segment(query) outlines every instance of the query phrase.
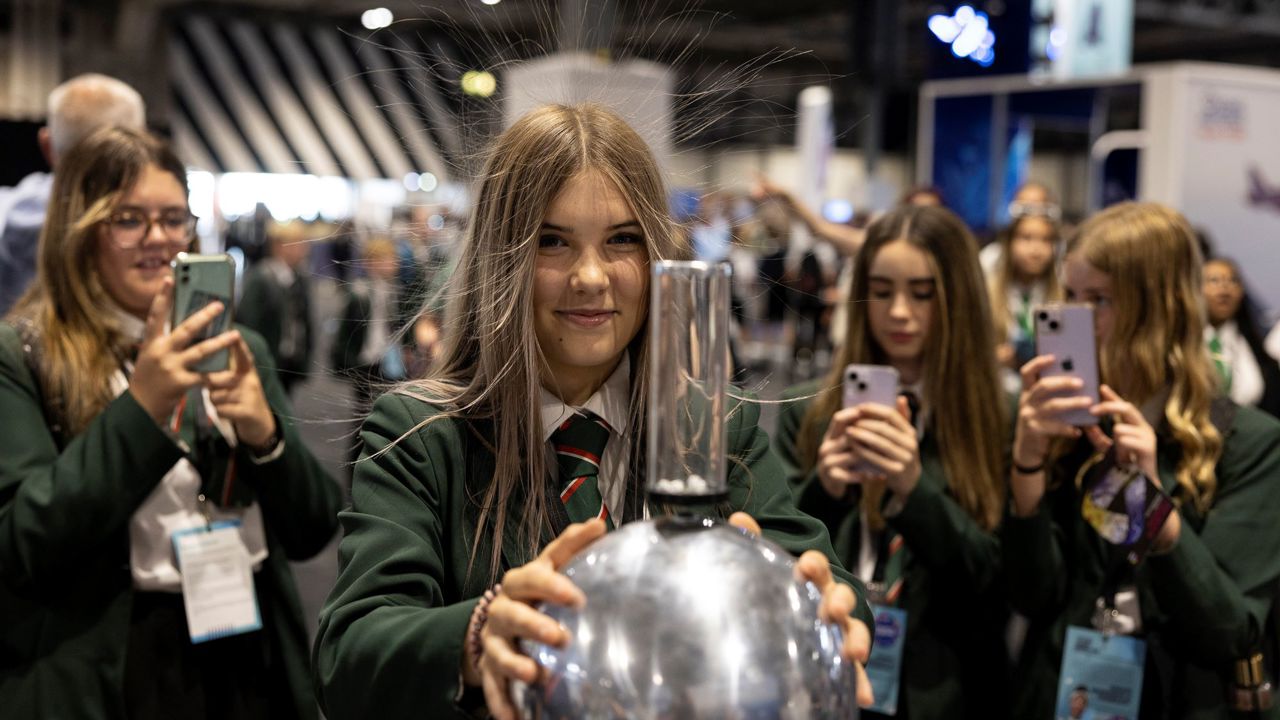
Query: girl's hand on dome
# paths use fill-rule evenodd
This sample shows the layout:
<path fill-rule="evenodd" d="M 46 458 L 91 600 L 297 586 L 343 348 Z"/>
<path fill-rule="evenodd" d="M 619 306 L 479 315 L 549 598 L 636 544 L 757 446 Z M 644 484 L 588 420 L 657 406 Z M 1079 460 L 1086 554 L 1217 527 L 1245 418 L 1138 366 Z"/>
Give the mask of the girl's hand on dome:
<path fill-rule="evenodd" d="M 808 550 L 796 562 L 796 569 L 800 578 L 813 583 L 822 592 L 822 602 L 820 608 L 820 619 L 837 625 L 841 628 L 844 644 L 840 654 L 853 664 L 857 678 L 857 700 L 860 706 L 869 706 L 873 701 L 873 695 L 864 667 L 870 653 L 871 635 L 865 623 L 853 617 L 857 597 L 850 586 L 836 581 L 830 569 L 830 563 L 822 553 L 816 550 Z M 761 535 L 760 525 L 745 512 L 734 512 L 729 519 L 729 524 L 756 535 Z"/>
<path fill-rule="evenodd" d="M 871 686 L 864 668 L 870 654 L 871 634 L 867 625 L 853 616 L 857 601 L 855 593 L 849 585 L 835 580 L 827 557 L 817 550 L 808 550 L 800 557 L 796 565 L 797 572 L 802 578 L 811 582 L 821 591 L 820 620 L 838 625 L 842 631 L 843 641 L 841 655 L 854 666 L 857 682 L 857 703 L 863 707 L 870 706 L 874 700 Z"/>
<path fill-rule="evenodd" d="M 540 677 L 537 664 L 518 650 L 517 639 L 526 638 L 557 647 L 563 647 L 570 639 L 566 630 L 548 616 L 532 607 L 536 603 L 545 602 L 574 607 L 583 605 L 587 598 L 566 576 L 559 572 L 578 552 L 605 534 L 606 528 L 602 520 L 594 519 L 584 523 L 572 524 L 531 562 L 506 572 L 501 580 L 501 591 L 489 605 L 487 621 L 481 631 L 482 656 L 479 663 L 480 680 L 489 712 L 498 720 L 516 720 L 517 714 L 509 698 L 509 684 L 514 678 L 531 685 Z M 464 656 L 464 667 L 473 667 L 474 658 Z"/>

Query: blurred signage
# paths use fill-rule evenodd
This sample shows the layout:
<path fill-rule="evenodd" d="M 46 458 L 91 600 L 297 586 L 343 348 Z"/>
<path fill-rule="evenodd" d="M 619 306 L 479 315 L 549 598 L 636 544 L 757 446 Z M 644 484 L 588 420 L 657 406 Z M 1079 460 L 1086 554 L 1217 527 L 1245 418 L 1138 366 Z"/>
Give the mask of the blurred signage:
<path fill-rule="evenodd" d="M 1134 0 L 1053 0 L 1051 27 L 1045 42 L 1044 53 L 1050 61 L 1053 75 L 1060 78 L 1071 78 L 1121 74 L 1127 72 L 1131 65 L 1134 10 Z M 1038 45 L 1042 35 L 1032 41 Z"/>

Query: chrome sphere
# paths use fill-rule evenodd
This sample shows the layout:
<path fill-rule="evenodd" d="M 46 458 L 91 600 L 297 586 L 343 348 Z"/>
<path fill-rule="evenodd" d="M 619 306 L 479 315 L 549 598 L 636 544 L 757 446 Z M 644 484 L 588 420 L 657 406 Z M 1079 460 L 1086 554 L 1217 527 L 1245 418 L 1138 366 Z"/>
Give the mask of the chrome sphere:
<path fill-rule="evenodd" d="M 805 719 L 857 717 L 853 666 L 839 655 L 843 637 L 838 627 L 818 620 L 820 593 L 812 583 L 796 580 L 793 558 L 776 544 L 747 534 L 727 524 L 700 518 L 666 518 L 628 524 L 586 548 L 562 570 L 588 597 L 580 610 L 550 605 L 540 608 L 571 632 L 572 641 L 562 650 L 525 639 L 521 648 L 545 670 L 537 686 L 514 685 L 512 696 L 525 717 L 552 720 L 588 718 L 669 719 Z"/>

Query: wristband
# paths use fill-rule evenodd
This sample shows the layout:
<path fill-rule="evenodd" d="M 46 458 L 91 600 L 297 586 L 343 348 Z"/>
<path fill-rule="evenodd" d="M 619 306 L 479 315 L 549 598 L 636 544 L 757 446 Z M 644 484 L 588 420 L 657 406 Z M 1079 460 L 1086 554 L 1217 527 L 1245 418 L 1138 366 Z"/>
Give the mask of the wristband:
<path fill-rule="evenodd" d="M 1045 464 L 1043 458 L 1039 463 L 1033 466 L 1024 466 L 1020 464 L 1015 460 L 1013 462 L 1013 467 L 1019 474 L 1028 475 L 1033 475 L 1041 472 L 1044 470 Z"/>
<path fill-rule="evenodd" d="M 467 643 L 472 655 L 475 668 L 479 671 L 479 665 L 483 652 L 483 646 L 481 642 L 481 632 L 487 621 L 489 605 L 501 591 L 500 583 L 491 588 L 486 590 L 479 600 L 473 612 L 469 625 L 470 629 L 467 638 Z"/>

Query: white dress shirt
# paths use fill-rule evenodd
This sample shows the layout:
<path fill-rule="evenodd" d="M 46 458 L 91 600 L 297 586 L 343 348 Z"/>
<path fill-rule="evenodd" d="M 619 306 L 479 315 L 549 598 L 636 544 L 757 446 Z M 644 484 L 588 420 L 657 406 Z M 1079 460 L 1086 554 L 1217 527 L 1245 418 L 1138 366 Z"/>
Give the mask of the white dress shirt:
<path fill-rule="evenodd" d="M 1233 320 L 1228 320 L 1216 329 L 1207 324 L 1204 333 L 1206 345 L 1216 333 L 1222 348 L 1222 359 L 1230 370 L 1231 376 L 1230 399 L 1241 406 L 1255 406 L 1262 398 L 1265 387 L 1260 367 L 1247 342 L 1240 332 L 1237 323 Z"/>

